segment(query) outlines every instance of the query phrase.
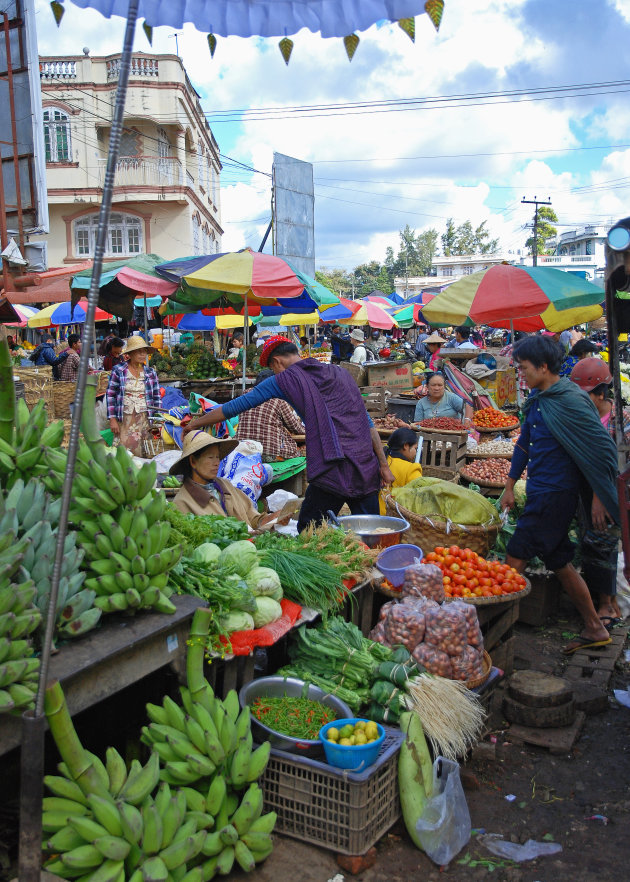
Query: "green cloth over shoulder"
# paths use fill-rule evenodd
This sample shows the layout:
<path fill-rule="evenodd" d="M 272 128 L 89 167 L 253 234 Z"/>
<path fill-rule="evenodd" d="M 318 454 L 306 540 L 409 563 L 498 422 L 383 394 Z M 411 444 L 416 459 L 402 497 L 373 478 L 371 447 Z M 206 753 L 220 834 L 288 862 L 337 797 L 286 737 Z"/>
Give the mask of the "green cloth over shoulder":
<path fill-rule="evenodd" d="M 562 377 L 559 381 L 537 395 L 527 399 L 524 405 L 526 411 L 535 400 L 539 407 L 546 425 L 556 440 L 567 452 L 615 522 L 619 524 L 619 506 L 616 485 L 618 470 L 617 450 L 614 442 L 602 424 L 598 412 L 587 393 L 566 377 Z"/>

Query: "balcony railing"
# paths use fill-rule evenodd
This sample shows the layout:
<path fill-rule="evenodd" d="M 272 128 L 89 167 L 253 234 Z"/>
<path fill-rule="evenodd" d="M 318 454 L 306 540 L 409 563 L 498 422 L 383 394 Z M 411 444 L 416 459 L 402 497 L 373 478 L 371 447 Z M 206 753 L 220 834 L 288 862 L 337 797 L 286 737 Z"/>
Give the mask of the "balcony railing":
<path fill-rule="evenodd" d="M 184 178 L 183 170 L 179 160 L 173 157 L 136 156 L 134 157 L 122 157 L 117 161 L 115 180 L 115 186 L 148 186 L 159 187 L 166 186 L 183 186 Z M 102 186 L 104 180 L 105 170 L 107 159 L 98 159 L 99 165 L 99 172 Z"/>
<path fill-rule="evenodd" d="M 538 264 L 561 264 L 572 263 L 576 264 L 585 263 L 591 264 L 596 262 L 595 255 L 538 255 Z"/>
<path fill-rule="evenodd" d="M 76 78 L 76 61 L 55 60 L 53 61 L 46 61 L 40 62 L 40 79 L 69 79 Z"/>
<path fill-rule="evenodd" d="M 158 62 L 158 58 L 132 57 L 130 76 L 135 77 L 150 78 L 154 77 L 157 78 L 159 74 Z M 120 58 L 118 58 L 107 61 L 107 80 L 110 81 L 119 79 L 120 73 Z"/>

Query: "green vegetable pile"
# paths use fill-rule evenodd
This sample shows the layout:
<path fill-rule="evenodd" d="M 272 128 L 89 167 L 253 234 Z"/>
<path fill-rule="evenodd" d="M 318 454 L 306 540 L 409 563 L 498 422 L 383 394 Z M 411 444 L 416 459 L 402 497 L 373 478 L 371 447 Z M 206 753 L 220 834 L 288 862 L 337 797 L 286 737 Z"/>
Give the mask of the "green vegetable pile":
<path fill-rule="evenodd" d="M 278 673 L 285 676 L 297 677 L 315 685 L 336 696 L 346 703 L 356 713 L 360 706 L 370 702 L 370 688 L 378 674 L 380 663 L 392 660 L 393 652 L 389 648 L 365 638 L 357 627 L 339 617 L 332 617 L 318 628 L 301 627 L 293 634 L 293 642 L 289 650 L 291 664 L 281 669 Z"/>
<path fill-rule="evenodd" d="M 315 740 L 322 726 L 335 719 L 335 711 L 318 702 L 305 698 L 282 696 L 284 697 L 258 697 L 249 708 L 255 718 L 274 731 L 296 738 Z"/>
<path fill-rule="evenodd" d="M 201 515 L 185 514 L 179 511 L 172 503 L 168 503 L 165 514 L 166 519 L 171 523 L 172 530 L 171 534 L 172 540 L 183 545 L 185 554 L 191 554 L 196 547 L 206 542 L 211 542 L 223 549 L 235 541 L 247 538 L 249 531 L 245 523 L 235 518 L 225 517 L 218 515 Z"/>

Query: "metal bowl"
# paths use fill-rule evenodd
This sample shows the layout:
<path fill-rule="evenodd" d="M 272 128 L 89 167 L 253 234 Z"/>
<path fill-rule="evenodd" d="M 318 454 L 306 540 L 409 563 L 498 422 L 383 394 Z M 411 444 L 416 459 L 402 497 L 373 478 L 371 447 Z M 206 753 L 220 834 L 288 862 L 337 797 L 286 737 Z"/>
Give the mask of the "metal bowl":
<path fill-rule="evenodd" d="M 354 532 L 364 544 L 371 548 L 379 547 L 384 548 L 401 543 L 402 535 L 410 528 L 410 523 L 405 519 L 396 517 L 375 515 L 352 515 L 338 518 L 339 523 L 346 532 Z M 374 529 L 388 527 L 388 532 L 375 533 Z"/>
<path fill-rule="evenodd" d="M 242 687 L 239 694 L 241 707 L 245 707 L 260 697 L 304 697 L 317 701 L 334 710 L 337 719 L 352 717 L 352 712 L 346 704 L 334 695 L 325 692 L 315 685 L 308 685 L 302 680 L 295 678 L 284 678 L 280 676 L 270 676 L 253 680 Z M 274 748 L 308 757 L 318 757 L 323 755 L 323 747 L 318 737 L 313 740 L 302 740 L 277 732 L 260 722 L 250 713 L 253 736 L 257 742 L 270 741 Z"/>

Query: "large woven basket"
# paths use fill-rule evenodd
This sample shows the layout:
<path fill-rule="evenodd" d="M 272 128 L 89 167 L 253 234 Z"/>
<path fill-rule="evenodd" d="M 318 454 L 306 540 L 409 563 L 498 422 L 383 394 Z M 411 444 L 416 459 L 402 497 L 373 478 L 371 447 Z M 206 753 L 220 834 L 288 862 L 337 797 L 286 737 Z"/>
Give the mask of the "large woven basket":
<path fill-rule="evenodd" d="M 44 400 L 49 418 L 51 419 L 55 416 L 54 405 L 52 368 L 48 365 L 37 367 L 14 367 L 14 373 L 24 385 L 24 400 L 31 410 L 40 399 Z"/>
<path fill-rule="evenodd" d="M 423 477 L 432 477 L 437 478 L 454 483 L 459 483 L 460 478 L 458 473 L 450 469 L 438 466 L 426 465 L 422 465 L 422 471 Z"/>
<path fill-rule="evenodd" d="M 489 525 L 466 525 L 456 524 L 441 515 L 419 515 L 398 504 L 390 494 L 385 498 L 387 514 L 404 518 L 410 523 L 410 529 L 405 533 L 404 542 L 417 545 L 425 551 L 432 551 L 436 546 L 455 545 L 465 548 L 469 548 L 482 556 L 486 556 L 495 543 L 501 524 Z"/>
<path fill-rule="evenodd" d="M 71 415 L 70 406 L 74 401 L 76 389 L 76 383 L 73 381 L 55 381 L 53 387 L 54 408 L 55 416 L 59 419 L 70 419 Z"/>

